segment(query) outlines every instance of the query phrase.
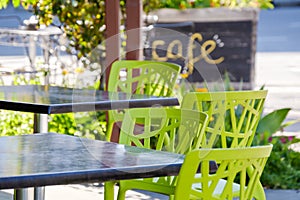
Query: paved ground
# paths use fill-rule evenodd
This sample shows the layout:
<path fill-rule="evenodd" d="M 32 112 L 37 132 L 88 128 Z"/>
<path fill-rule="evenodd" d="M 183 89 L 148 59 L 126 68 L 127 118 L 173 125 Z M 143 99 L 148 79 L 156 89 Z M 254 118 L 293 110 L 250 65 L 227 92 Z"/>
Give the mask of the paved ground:
<path fill-rule="evenodd" d="M 66 186 L 52 186 L 46 187 L 46 196 L 45 200 L 103 200 L 103 186 L 97 187 L 90 185 L 68 185 Z M 300 190 L 266 190 L 266 196 L 267 200 L 280 200 L 284 199 L 291 200 L 300 200 Z M 167 200 L 168 198 L 162 195 L 138 191 L 130 191 L 127 195 L 126 200 Z M 10 191 L 5 191 L 0 193 L 0 200 L 12 200 L 12 190 L 8 190 Z M 30 190 L 28 194 L 32 194 L 32 190 Z M 117 192 L 117 187 L 116 190 Z"/>
<path fill-rule="evenodd" d="M 300 119 L 300 78 L 300 52 L 286 53 L 279 53 L 275 52 L 269 53 L 263 53 L 259 52 L 261 53 L 257 53 L 256 62 L 256 84 L 257 88 L 262 87 L 260 86 L 265 85 L 265 87 L 268 91 L 268 95 L 265 104 L 265 108 L 264 113 L 268 113 L 276 109 L 283 108 L 292 108 L 288 115 L 288 120 Z M 294 125 L 286 128 L 286 131 L 300 132 L 300 122 Z"/>

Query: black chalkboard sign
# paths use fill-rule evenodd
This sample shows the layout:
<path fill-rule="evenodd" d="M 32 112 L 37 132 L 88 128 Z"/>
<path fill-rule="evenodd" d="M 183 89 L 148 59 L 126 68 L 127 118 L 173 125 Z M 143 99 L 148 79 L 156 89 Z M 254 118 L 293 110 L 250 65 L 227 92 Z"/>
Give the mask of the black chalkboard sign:
<path fill-rule="evenodd" d="M 182 71 L 189 73 L 188 80 L 192 82 L 214 81 L 215 75 L 210 76 L 212 68 L 217 68 L 221 76 L 227 73 L 229 75 L 231 82 L 243 82 L 243 88 L 252 88 L 254 81 L 254 71 L 256 44 L 256 20 L 245 20 L 210 21 L 206 22 L 204 21 L 196 22 L 198 20 L 181 22 L 159 23 L 155 24 L 153 29 L 147 33 L 147 45 L 144 51 L 145 59 L 172 62 L 182 65 Z"/>

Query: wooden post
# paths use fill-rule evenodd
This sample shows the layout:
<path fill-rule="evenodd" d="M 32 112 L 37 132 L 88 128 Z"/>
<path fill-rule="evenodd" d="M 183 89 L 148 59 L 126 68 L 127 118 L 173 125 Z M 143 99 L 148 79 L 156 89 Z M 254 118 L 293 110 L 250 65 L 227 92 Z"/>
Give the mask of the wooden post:
<path fill-rule="evenodd" d="M 119 59 L 120 55 L 120 25 L 120 9 L 119 0 L 106 0 L 105 9 L 106 17 L 105 15 L 106 23 L 106 62 L 104 70 L 105 71 L 105 75 L 106 89 L 107 89 L 108 78 L 110 73 L 111 66 L 113 62 Z"/>
<path fill-rule="evenodd" d="M 106 39 L 105 43 L 106 47 L 106 55 L 105 66 L 102 73 L 105 73 L 105 89 L 107 90 L 108 81 L 112 63 L 120 58 L 120 4 L 119 0 L 106 0 L 105 8 L 105 12 L 106 16 L 105 15 L 106 33 Z M 115 128 L 113 129 L 112 138 L 114 134 L 118 136 L 119 129 Z M 117 143 L 117 139 L 115 139 L 111 138 L 112 141 L 116 141 Z"/>
<path fill-rule="evenodd" d="M 113 62 L 119 59 L 120 55 L 120 40 L 119 33 L 120 21 L 120 17 L 119 0 L 107 0 L 106 3 L 106 66 L 105 72 L 106 82 L 106 88 L 107 90 L 108 79 L 110 72 L 111 66 Z M 141 30 L 142 22 L 141 18 L 142 14 L 142 0 L 131 0 L 126 2 L 126 14 L 127 18 L 125 24 L 126 22 L 126 33 L 127 37 L 126 44 L 126 60 L 140 60 L 142 57 L 141 34 Z M 118 134 L 119 130 L 117 126 L 114 126 L 111 141 L 118 142 Z M 138 72 L 135 73 L 138 74 Z"/>
<path fill-rule="evenodd" d="M 126 2 L 126 14 L 127 18 L 126 23 L 126 33 L 127 37 L 126 44 L 126 59 L 129 60 L 138 60 L 142 59 L 142 52 L 141 37 L 142 31 L 141 33 L 142 23 L 142 0 L 131 0 Z"/>

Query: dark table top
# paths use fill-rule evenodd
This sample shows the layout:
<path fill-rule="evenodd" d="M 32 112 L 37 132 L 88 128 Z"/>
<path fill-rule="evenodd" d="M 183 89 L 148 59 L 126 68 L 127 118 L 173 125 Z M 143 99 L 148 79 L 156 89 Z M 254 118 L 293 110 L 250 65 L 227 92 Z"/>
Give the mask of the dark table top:
<path fill-rule="evenodd" d="M 44 114 L 48 114 L 90 111 L 102 110 L 123 109 L 137 107 L 166 106 L 172 106 L 179 105 L 177 97 L 152 97 L 143 95 L 109 92 L 96 90 L 80 89 L 76 89 L 52 86 L 32 85 L 22 85 L 20 86 L 0 86 L 0 109 L 29 112 Z"/>
<path fill-rule="evenodd" d="M 0 189 L 24 188 L 31 187 L 90 182 L 98 182 L 112 180 L 118 180 L 134 178 L 152 177 L 178 174 L 184 158 L 184 156 L 167 152 L 157 151 L 118 144 L 109 142 L 85 139 L 78 137 L 52 133 L 43 133 L 41 134 L 14 136 L 8 136 L 0 137 Z"/>

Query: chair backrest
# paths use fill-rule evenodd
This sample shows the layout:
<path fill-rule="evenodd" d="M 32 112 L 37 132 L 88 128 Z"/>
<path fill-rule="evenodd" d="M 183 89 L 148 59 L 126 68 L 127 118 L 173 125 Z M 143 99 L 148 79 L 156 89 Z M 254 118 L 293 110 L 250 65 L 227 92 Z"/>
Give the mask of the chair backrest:
<path fill-rule="evenodd" d="M 239 197 L 240 200 L 246 200 L 253 199 L 253 192 L 255 187 L 259 180 L 272 149 L 272 145 L 267 145 L 265 146 L 237 148 L 219 149 L 216 148 L 212 149 L 200 149 L 189 152 L 186 156 L 183 164 L 179 173 L 175 190 L 175 200 L 190 199 L 200 199 L 204 200 L 223 199 L 233 199 L 233 186 L 235 181 L 240 184 Z M 209 174 L 209 164 L 211 160 L 215 160 L 219 166 L 215 174 Z M 227 181 L 220 194 L 216 195 L 214 193 L 217 189 L 219 192 L 218 184 L 221 179 L 226 179 Z M 249 175 L 246 171 L 248 167 L 253 167 L 253 172 Z M 201 171 L 201 176 L 197 176 L 199 166 L 201 166 L 200 173 Z"/>
<path fill-rule="evenodd" d="M 218 147 L 229 148 L 251 146 L 259 120 L 261 116 L 267 92 L 266 90 L 248 91 L 245 90 L 241 91 L 210 92 L 194 92 L 186 94 L 183 98 L 181 105 L 181 108 L 197 110 L 207 113 L 209 117 L 209 125 L 207 126 L 203 141 L 202 142 L 202 148 L 207 148 Z"/>
<path fill-rule="evenodd" d="M 199 148 L 205 128 L 208 122 L 207 114 L 198 111 L 186 110 L 178 108 L 135 108 L 126 110 L 120 133 L 119 143 L 128 145 L 132 145 L 144 148 L 148 148 L 184 154 L 194 149 Z"/>
<path fill-rule="evenodd" d="M 113 63 L 111 69 L 108 82 L 108 91 L 119 91 L 128 93 L 141 94 L 153 95 L 158 96 L 170 96 L 174 94 L 173 90 L 180 71 L 180 66 L 176 64 L 165 62 L 148 61 L 126 60 L 118 61 Z"/>
<path fill-rule="evenodd" d="M 174 88 L 180 72 L 181 67 L 176 64 L 165 62 L 146 61 L 128 60 L 124 60 L 122 61 L 117 61 L 113 63 L 111 69 L 108 82 L 107 89 L 109 91 L 117 92 L 118 91 L 133 94 L 143 94 L 157 96 L 170 96 L 174 95 Z M 107 139 L 110 139 L 112 131 L 112 127 L 115 122 L 122 121 L 124 115 L 122 111 L 116 110 L 109 110 L 108 113 L 108 120 Z"/>

